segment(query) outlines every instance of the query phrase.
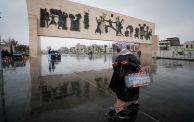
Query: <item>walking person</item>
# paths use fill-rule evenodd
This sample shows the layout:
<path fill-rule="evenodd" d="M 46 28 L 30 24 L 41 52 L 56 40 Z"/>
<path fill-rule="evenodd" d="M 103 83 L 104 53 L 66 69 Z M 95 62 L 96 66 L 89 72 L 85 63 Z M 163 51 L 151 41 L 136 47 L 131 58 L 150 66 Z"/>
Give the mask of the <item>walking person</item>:
<path fill-rule="evenodd" d="M 51 61 L 51 48 L 49 48 L 48 51 L 48 61 Z"/>
<path fill-rule="evenodd" d="M 140 63 L 142 62 L 140 62 L 141 56 L 141 50 L 138 50 L 137 52 L 137 56 L 139 57 L 137 57 Z"/>
<path fill-rule="evenodd" d="M 3 61 L 5 57 L 5 53 L 4 48 L 1 52 L 2 59 Z"/>
<path fill-rule="evenodd" d="M 10 61 L 14 60 L 13 59 L 13 50 L 11 48 L 9 55 Z"/>
<path fill-rule="evenodd" d="M 5 60 L 7 64 L 9 60 L 9 53 L 7 49 L 5 51 Z"/>
<path fill-rule="evenodd" d="M 141 54 L 141 50 L 138 50 L 137 54 L 138 54 L 140 60 Z"/>
<path fill-rule="evenodd" d="M 22 62 L 25 62 L 26 58 L 26 54 L 25 51 L 22 51 Z"/>
<path fill-rule="evenodd" d="M 114 105 L 114 109 L 110 111 L 107 113 L 108 117 L 115 117 L 124 118 L 128 116 L 129 114 L 129 110 L 137 110 L 139 105 L 139 100 L 138 102 L 139 96 L 139 87 L 126 87 L 124 80 L 126 75 L 129 73 L 135 73 L 139 71 L 140 69 L 140 63 L 136 56 L 129 51 L 125 42 L 118 42 L 115 44 L 118 54 L 114 62 L 113 63 L 113 73 L 109 87 L 112 91 L 116 93 L 117 97 L 116 101 Z"/>
<path fill-rule="evenodd" d="M 189 57 L 190 59 L 192 54 L 190 50 L 189 52 Z"/>

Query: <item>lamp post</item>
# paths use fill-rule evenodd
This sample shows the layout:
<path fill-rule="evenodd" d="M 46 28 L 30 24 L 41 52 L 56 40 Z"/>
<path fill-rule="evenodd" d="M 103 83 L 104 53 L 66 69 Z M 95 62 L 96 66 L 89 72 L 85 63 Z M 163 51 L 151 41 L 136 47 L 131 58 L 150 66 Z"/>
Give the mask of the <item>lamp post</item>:
<path fill-rule="evenodd" d="M 3 86 L 1 86 L 3 83 L 3 73 L 2 64 L 2 60 L 1 47 L 2 46 L 1 43 L 1 31 L 0 33 L 0 88 Z M 0 21 L 1 19 L 1 11 L 0 13 Z"/>
<path fill-rule="evenodd" d="M 0 118 L 0 121 L 6 122 L 7 121 L 6 116 L 5 101 L 4 85 L 3 72 L 2 61 L 1 48 L 2 44 L 1 46 L 1 31 L 0 33 L 0 104 L 1 102 L 0 106 L 1 108 L 0 112 L 0 116 L 2 116 L 2 118 Z M 0 14 L 0 21 L 2 17 L 1 16 L 1 11 Z"/>
<path fill-rule="evenodd" d="M 1 43 L 1 31 L 0 34 L 0 90 L 1 96 L 4 92 L 3 89 L 4 85 L 3 87 L 4 83 L 3 78 L 3 73 L 2 60 L 1 47 L 2 46 Z M 0 21 L 1 19 L 1 11 L 0 13 Z"/>
<path fill-rule="evenodd" d="M 0 52 L 0 63 L 2 64 L 2 54 Z M 1 32 L 0 34 L 0 50 L 1 52 Z M 1 64 L 0 67 L 0 71 L 2 69 L 2 65 Z"/>
<path fill-rule="evenodd" d="M 1 65 L 0 66 L 0 70 L 2 70 L 2 54 L 0 53 L 0 61 Z M 0 33 L 0 50 L 1 52 L 1 31 Z"/>
<path fill-rule="evenodd" d="M 1 31 L 0 34 L 0 93 L 3 94 L 2 90 L 3 88 L 3 74 L 2 61 L 1 47 L 2 46 L 1 43 Z M 0 21 L 1 19 L 1 11 L 0 13 Z"/>

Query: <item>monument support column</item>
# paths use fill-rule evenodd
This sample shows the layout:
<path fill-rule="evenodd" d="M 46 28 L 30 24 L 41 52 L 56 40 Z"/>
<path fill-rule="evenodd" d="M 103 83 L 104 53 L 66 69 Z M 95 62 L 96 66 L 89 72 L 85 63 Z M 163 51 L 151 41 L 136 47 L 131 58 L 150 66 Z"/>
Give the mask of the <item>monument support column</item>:
<path fill-rule="evenodd" d="M 153 35 L 152 38 L 153 38 L 152 41 L 152 48 L 153 52 L 152 53 L 152 57 L 157 57 L 158 54 L 160 50 L 159 41 L 159 36 L 157 35 Z"/>
<path fill-rule="evenodd" d="M 157 35 L 153 35 L 152 38 L 152 50 L 155 51 L 160 51 L 159 44 L 159 36 Z"/>
<path fill-rule="evenodd" d="M 40 45 L 40 41 L 38 35 L 38 17 L 34 15 L 30 15 L 29 13 L 29 43 L 30 53 L 30 57 L 36 57 L 40 56 L 41 52 L 40 50 L 41 46 Z"/>
<path fill-rule="evenodd" d="M 139 50 L 144 51 L 142 53 L 146 55 L 152 55 L 153 53 L 154 52 L 159 51 L 159 39 L 158 35 L 153 35 L 152 38 L 152 43 L 150 44 L 142 44 L 144 43 L 139 44 Z"/>

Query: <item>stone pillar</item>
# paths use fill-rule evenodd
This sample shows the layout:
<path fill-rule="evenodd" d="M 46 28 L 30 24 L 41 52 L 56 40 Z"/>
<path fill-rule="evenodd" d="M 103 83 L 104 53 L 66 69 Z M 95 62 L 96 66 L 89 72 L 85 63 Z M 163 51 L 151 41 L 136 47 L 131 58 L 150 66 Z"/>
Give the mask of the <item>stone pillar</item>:
<path fill-rule="evenodd" d="M 152 38 L 152 50 L 155 51 L 160 51 L 159 42 L 159 36 L 157 35 L 153 35 Z"/>
<path fill-rule="evenodd" d="M 34 58 L 36 57 L 30 59 L 30 65 L 31 81 L 32 85 L 31 89 L 32 87 L 31 91 L 32 89 L 31 100 L 31 109 L 32 111 L 41 106 L 41 86 L 40 88 L 41 84 L 40 78 L 41 72 L 41 58 Z"/>
<path fill-rule="evenodd" d="M 37 16 L 31 15 L 29 15 L 29 40 L 30 56 L 32 57 L 36 57 L 40 56 L 41 53 L 40 48 L 41 48 L 39 39 L 38 34 L 38 20 Z"/>
<path fill-rule="evenodd" d="M 159 51 L 159 39 L 157 35 L 153 35 L 152 38 L 152 43 L 150 44 L 139 44 L 139 50 L 141 50 L 142 54 L 141 59 L 143 59 L 142 62 L 142 66 L 146 66 L 150 64 L 151 62 L 151 60 L 153 56 L 154 53 L 155 55 L 155 52 Z"/>
<path fill-rule="evenodd" d="M 158 35 L 153 35 L 152 38 L 152 44 L 139 44 L 139 50 L 143 51 L 142 52 L 142 54 L 151 55 L 152 55 L 152 53 L 160 50 L 159 45 L 159 40 Z"/>
<path fill-rule="evenodd" d="M 152 44 L 145 44 L 141 43 L 143 44 L 139 44 L 139 50 L 141 50 L 143 56 L 144 55 L 151 55 L 152 53 Z"/>
<path fill-rule="evenodd" d="M 159 36 L 157 35 L 153 35 L 152 38 L 152 57 L 157 57 L 160 51 L 159 40 Z"/>

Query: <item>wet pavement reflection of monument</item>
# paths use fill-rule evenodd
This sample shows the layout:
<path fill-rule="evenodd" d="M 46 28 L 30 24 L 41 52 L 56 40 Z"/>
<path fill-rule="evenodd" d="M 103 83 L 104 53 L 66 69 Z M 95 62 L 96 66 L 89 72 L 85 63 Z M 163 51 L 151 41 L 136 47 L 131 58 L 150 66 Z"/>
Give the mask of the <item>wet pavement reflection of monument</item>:
<path fill-rule="evenodd" d="M 60 61 L 55 61 L 54 64 L 55 69 L 51 71 L 50 68 L 49 61 L 47 64 L 47 56 L 42 55 L 41 60 L 33 60 L 37 63 L 31 62 L 31 67 L 33 67 L 31 70 L 32 82 L 33 86 L 32 91 L 32 99 L 31 112 L 35 115 L 41 114 L 46 117 L 40 118 L 32 117 L 34 121 L 39 121 L 42 119 L 49 121 L 48 116 L 52 116 L 52 114 L 58 113 L 57 118 L 60 120 L 78 121 L 80 117 L 84 119 L 84 116 L 86 120 L 90 116 L 90 112 L 87 114 L 88 106 L 95 107 L 89 111 L 96 113 L 100 112 L 100 114 L 95 116 L 101 117 L 103 114 L 103 119 L 98 121 L 106 121 L 104 114 L 108 108 L 112 106 L 115 98 L 113 93 L 108 89 L 108 87 L 112 74 L 112 55 L 95 55 L 92 57 L 81 55 L 77 56 L 73 55 L 63 55 Z M 152 71 L 151 67 L 150 62 L 152 62 L 152 58 L 147 56 L 142 62 L 142 67 Z M 76 112 L 77 114 L 79 110 L 80 112 L 77 117 L 72 117 Z M 37 64 L 38 62 L 42 62 L 40 67 L 37 65 L 33 66 L 33 64 Z M 85 106 L 85 108 L 78 109 L 82 106 Z M 101 106 L 96 108 L 98 104 Z M 59 110 L 63 110 L 62 114 Z M 63 112 L 67 113 L 63 116 Z M 154 68 L 153 71 L 157 71 Z M 45 72 L 46 69 L 49 72 Z M 104 103 L 102 101 L 108 101 Z M 77 110 L 77 112 L 73 110 Z M 72 113 L 72 109 L 74 113 Z M 85 115 L 82 114 L 85 113 Z"/>
<path fill-rule="evenodd" d="M 62 56 L 62 61 L 55 61 L 54 66 L 55 64 L 55 70 L 50 72 L 49 62 L 47 62 L 47 56 L 42 56 L 42 58 L 31 60 L 31 65 L 32 93 L 32 112 L 36 112 L 38 110 L 42 111 L 44 109 L 57 109 L 54 107 L 58 107 L 58 109 L 65 109 L 69 108 L 83 104 L 89 103 L 98 99 L 102 99 L 103 95 L 105 98 L 106 94 L 102 91 L 108 89 L 108 83 L 112 74 L 112 70 L 107 68 L 100 65 L 98 60 L 101 59 L 104 63 L 104 56 L 101 56 L 96 59 L 92 59 L 87 56 L 68 56 Z M 94 65 L 98 65 L 100 66 L 85 65 L 84 67 L 84 63 L 90 63 L 90 62 Z M 95 67 L 99 67 L 103 70 L 96 71 Z M 40 62 L 42 62 L 42 66 L 36 65 Z M 58 69 L 58 74 L 55 74 L 55 71 L 57 72 Z M 43 72 L 48 69 L 48 72 Z M 42 72 L 43 76 L 40 76 Z M 41 68 L 43 69 L 41 73 Z M 112 60 L 111 58 L 108 60 Z M 76 73 L 76 69 L 78 70 Z M 44 66 L 43 64 L 44 61 Z"/>
<path fill-rule="evenodd" d="M 15 65 L 15 68 L 4 66 L 4 95 L 1 95 L 1 113 L 4 117 L 2 121 L 6 120 L 8 122 L 19 122 L 24 121 L 33 122 L 48 121 L 46 122 L 59 121 L 88 121 L 104 122 L 108 121 L 104 115 L 108 108 L 114 104 L 115 97 L 113 93 L 107 88 L 112 74 L 112 56 L 98 56 L 92 57 L 84 56 L 66 55 L 62 57 L 60 61 L 55 62 L 55 69 L 50 72 L 49 69 L 49 63 L 46 56 L 35 58 L 28 60 L 24 63 L 26 65 Z M 194 112 L 190 106 L 194 101 L 194 95 L 192 91 L 194 87 L 193 81 L 194 77 L 193 75 L 194 63 L 186 61 L 158 60 L 152 59 L 151 57 L 142 55 L 141 59 L 143 68 L 147 68 L 151 71 L 152 83 L 149 87 L 143 88 L 140 91 L 140 102 L 141 104 L 139 112 L 132 116 L 130 121 L 134 121 L 138 122 L 143 120 L 148 122 L 153 121 L 175 121 L 179 122 L 186 121 L 192 121 L 192 116 Z M 18 61 L 17 64 L 24 64 Z M 94 67 L 90 64 L 96 65 Z"/>
<path fill-rule="evenodd" d="M 80 106 L 85 106 L 84 110 L 90 106 L 95 107 L 89 111 L 93 111 L 100 112 L 99 117 L 104 116 L 106 109 L 112 105 L 114 101 L 113 92 L 112 94 L 108 88 L 108 86 L 112 73 L 112 55 L 95 55 L 91 56 L 83 55 L 75 56 L 77 55 L 64 55 L 60 61 L 55 61 L 54 64 L 55 69 L 50 70 L 50 66 L 46 55 L 42 55 L 41 57 L 36 58 L 32 58 L 26 61 L 15 61 L 11 63 L 7 64 L 3 64 L 4 68 L 4 80 L 6 84 L 4 85 L 5 91 L 4 99 L 5 101 L 4 107 L 5 111 L 5 115 L 6 121 L 10 122 L 17 121 L 36 121 L 34 120 L 41 121 L 36 117 L 43 114 L 43 117 L 49 119 L 48 115 L 44 115 L 46 113 L 50 111 L 54 112 L 58 112 L 58 110 L 62 110 L 68 113 L 68 110 L 75 109 Z M 65 116 L 61 112 L 58 116 L 64 116 L 60 119 L 69 119 L 69 121 L 73 118 L 69 116 Z M 88 113 L 84 113 L 87 115 L 78 116 L 77 120 L 79 120 L 79 117 L 87 117 Z M 100 109 L 98 106 L 94 106 L 91 104 L 101 104 Z M 105 117 L 100 121 L 104 121 Z M 102 101 L 107 101 L 105 103 Z M 13 66 L 10 64 L 14 64 Z"/>

